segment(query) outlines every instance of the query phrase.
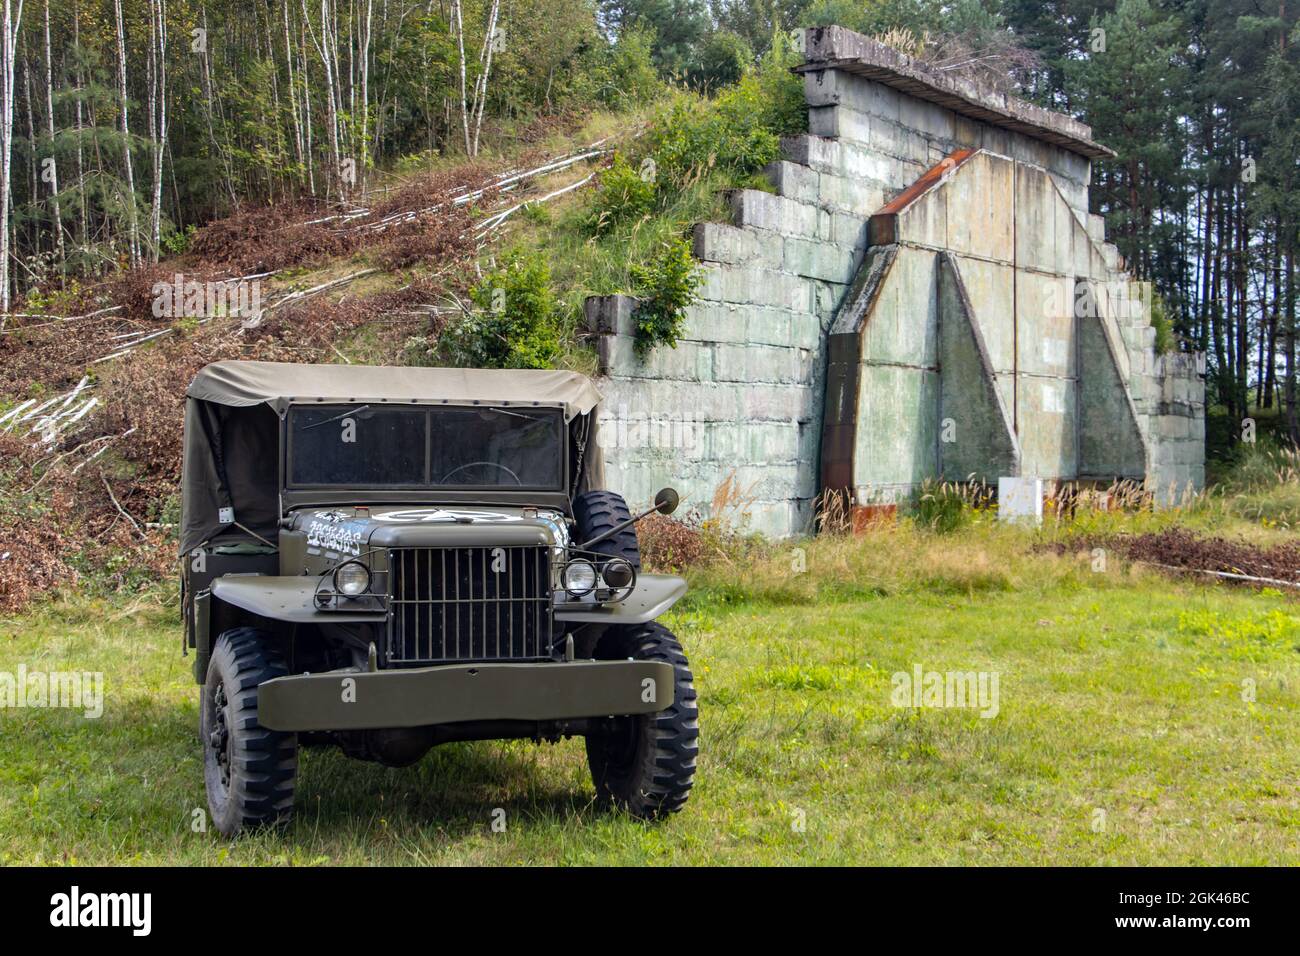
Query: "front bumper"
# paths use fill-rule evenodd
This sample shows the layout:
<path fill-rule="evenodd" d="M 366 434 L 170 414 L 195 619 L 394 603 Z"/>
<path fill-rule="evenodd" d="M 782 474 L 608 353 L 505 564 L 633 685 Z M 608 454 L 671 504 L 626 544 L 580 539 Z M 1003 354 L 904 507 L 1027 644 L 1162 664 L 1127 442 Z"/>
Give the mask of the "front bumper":
<path fill-rule="evenodd" d="M 453 664 L 426 668 L 367 672 L 341 671 L 278 677 L 259 685 L 258 720 L 267 729 L 290 732 L 415 727 L 478 720 L 514 720 L 541 721 L 660 712 L 673 704 L 674 678 L 672 665 L 661 661 L 625 661 Z"/>

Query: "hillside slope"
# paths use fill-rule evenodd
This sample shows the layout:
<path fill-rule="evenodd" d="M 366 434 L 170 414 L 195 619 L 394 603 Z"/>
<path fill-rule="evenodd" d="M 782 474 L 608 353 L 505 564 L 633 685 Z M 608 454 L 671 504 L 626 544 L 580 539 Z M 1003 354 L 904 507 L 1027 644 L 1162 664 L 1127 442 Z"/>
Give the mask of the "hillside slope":
<path fill-rule="evenodd" d="M 196 371 L 208 362 L 233 358 L 304 362 L 596 368 L 579 326 L 587 295 L 631 290 L 660 302 L 643 345 L 671 344 L 695 284 L 688 232 L 692 224 L 720 216 L 726 191 L 743 185 L 770 188 L 758 172 L 778 155 L 780 136 L 807 127 L 801 80 L 789 71 L 795 54 L 780 50 L 715 98 L 673 89 L 639 111 L 556 116 L 546 136 L 473 161 L 437 159 L 424 168 L 373 180 L 367 194 L 330 208 L 298 202 L 243 210 L 196 232 L 183 255 L 127 272 L 97 287 L 51 292 L 0 321 L 0 609 L 20 607 L 35 594 L 89 577 L 110 588 L 130 586 L 173 569 L 183 393 Z"/>
<path fill-rule="evenodd" d="M 502 156 L 393 176 L 348 206 L 327 209 L 303 203 L 245 210 L 200 229 L 184 254 L 125 273 L 98 287 L 74 290 L 0 321 L 0 606 L 15 610 L 40 590 L 75 582 L 85 574 L 111 587 L 126 585 L 172 567 L 183 395 L 196 370 L 209 362 L 232 358 L 329 363 L 408 364 L 430 360 L 425 348 L 451 322 L 473 310 L 470 292 L 499 249 L 508 246 L 533 205 L 572 203 L 609 161 L 615 145 L 635 132 L 637 119 L 601 115 L 544 143 Z M 570 339 L 567 350 L 580 362 L 580 348 Z"/>

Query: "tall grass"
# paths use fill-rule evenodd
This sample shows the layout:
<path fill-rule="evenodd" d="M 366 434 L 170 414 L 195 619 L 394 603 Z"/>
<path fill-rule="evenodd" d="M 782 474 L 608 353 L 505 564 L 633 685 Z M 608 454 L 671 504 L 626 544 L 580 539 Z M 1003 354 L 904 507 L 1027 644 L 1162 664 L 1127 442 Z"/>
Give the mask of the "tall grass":
<path fill-rule="evenodd" d="M 913 497 L 913 519 L 924 528 L 942 534 L 954 532 L 982 516 L 995 506 L 995 491 L 982 481 L 955 482 L 926 479 Z"/>
<path fill-rule="evenodd" d="M 1300 452 L 1292 448 L 1280 447 L 1267 440 L 1242 446 L 1231 465 L 1220 476 L 1217 489 L 1228 512 L 1238 517 L 1270 527 L 1290 529 L 1300 526 Z"/>
<path fill-rule="evenodd" d="M 1033 547 L 1040 535 L 1027 529 L 988 524 L 956 534 L 938 534 L 906 518 L 893 527 L 879 526 L 855 535 L 829 535 L 784 542 L 749 543 L 744 561 L 707 560 L 685 570 L 692 587 L 687 601 L 702 606 L 730 603 L 810 605 L 905 595 L 937 597 L 1023 591 L 1036 593 L 1055 588 L 1073 589 L 1119 582 L 1121 575 L 1104 582 L 1093 575 L 1084 556 L 1060 555 Z"/>
<path fill-rule="evenodd" d="M 979 483 L 928 483 L 917 493 L 907 513 L 882 512 L 881 521 L 854 524 L 852 510 L 842 495 L 826 493 L 817 501 L 817 536 L 775 542 L 747 533 L 747 499 L 731 482 L 722 483 L 703 532 L 710 545 L 698 549 L 685 571 L 693 586 L 691 600 L 708 605 L 719 602 L 805 605 L 907 594 L 941 596 L 1085 586 L 1090 581 L 1091 569 L 1083 558 L 1051 552 L 1039 546 L 1051 537 L 1046 529 L 998 524 L 990 487 Z"/>
<path fill-rule="evenodd" d="M 815 537 L 778 542 L 743 533 L 745 502 L 725 486 L 718 493 L 733 504 L 709 522 L 707 542 L 674 566 L 692 580 L 691 602 L 807 605 L 903 595 L 942 597 L 993 592 L 1041 593 L 1051 589 L 1108 588 L 1156 573 L 1131 566 L 1115 567 L 1105 575 L 1095 572 L 1084 543 L 1117 535 L 1144 534 L 1179 527 L 1259 544 L 1271 544 L 1300 517 L 1300 454 L 1272 449 L 1245 455 L 1232 481 L 1206 491 L 1185 491 L 1168 506 L 1157 507 L 1156 498 L 1141 482 L 1118 481 L 1105 488 L 1064 482 L 1049 488 L 1041 526 L 1011 525 L 999 522 L 991 487 L 979 482 L 927 482 L 916 492 L 903 512 L 882 511 L 879 521 L 854 523 L 854 510 L 842 495 L 827 493 L 818 500 Z"/>

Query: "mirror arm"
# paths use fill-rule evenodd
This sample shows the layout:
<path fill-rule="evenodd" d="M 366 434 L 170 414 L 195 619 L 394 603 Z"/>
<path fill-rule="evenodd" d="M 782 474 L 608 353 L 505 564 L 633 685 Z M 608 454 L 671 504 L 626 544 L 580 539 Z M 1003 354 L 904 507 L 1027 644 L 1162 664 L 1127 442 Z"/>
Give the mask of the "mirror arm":
<path fill-rule="evenodd" d="M 658 506 L 653 506 L 645 511 L 622 522 L 599 535 L 581 544 L 575 546 L 577 550 L 588 550 L 594 545 L 608 539 L 653 513 L 659 510 Z"/>

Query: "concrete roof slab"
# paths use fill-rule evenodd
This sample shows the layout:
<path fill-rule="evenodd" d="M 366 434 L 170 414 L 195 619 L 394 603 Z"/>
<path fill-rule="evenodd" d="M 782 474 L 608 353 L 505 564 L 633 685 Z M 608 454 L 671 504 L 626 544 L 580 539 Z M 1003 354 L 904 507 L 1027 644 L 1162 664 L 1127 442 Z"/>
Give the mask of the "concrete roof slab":
<path fill-rule="evenodd" d="M 841 26 L 809 28 L 805 33 L 805 63 L 795 68 L 796 72 L 805 73 L 831 69 L 862 76 L 915 97 L 949 109 L 954 113 L 1055 145 L 1091 159 L 1109 159 L 1116 155 L 1111 149 L 1092 140 L 1091 128 L 1069 116 L 1051 111 L 968 80 L 947 75 L 890 47 Z"/>

